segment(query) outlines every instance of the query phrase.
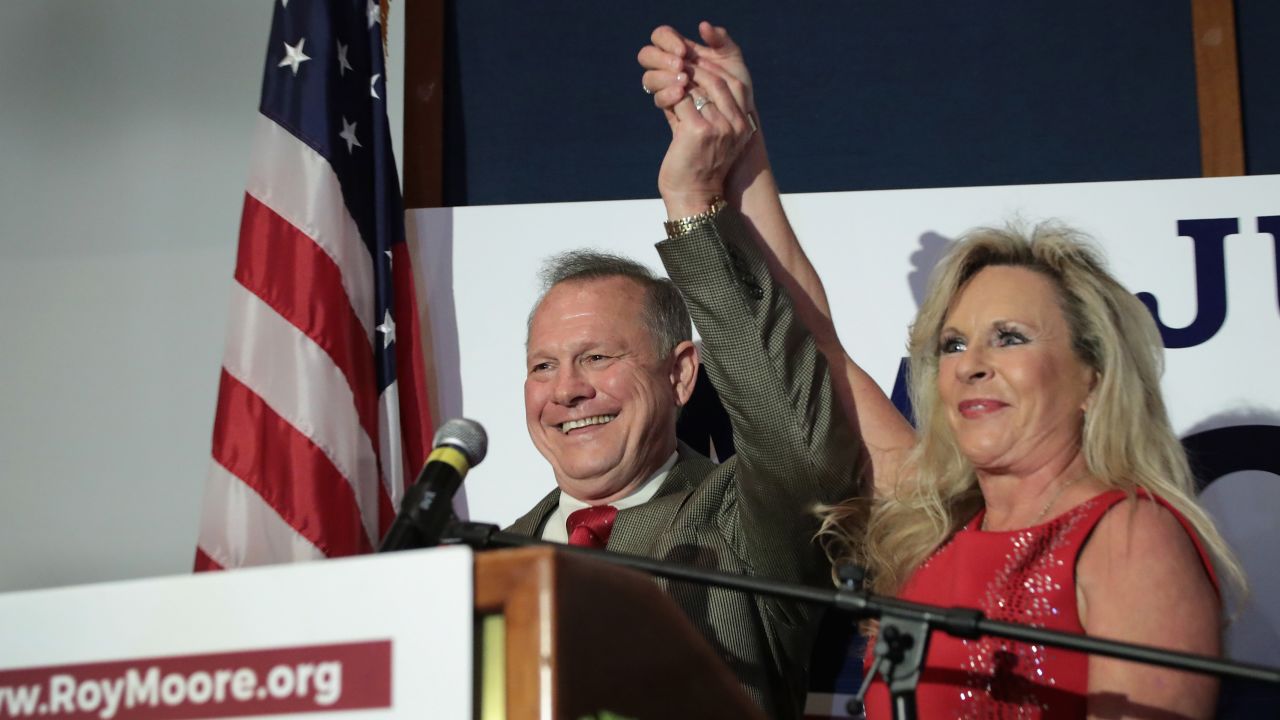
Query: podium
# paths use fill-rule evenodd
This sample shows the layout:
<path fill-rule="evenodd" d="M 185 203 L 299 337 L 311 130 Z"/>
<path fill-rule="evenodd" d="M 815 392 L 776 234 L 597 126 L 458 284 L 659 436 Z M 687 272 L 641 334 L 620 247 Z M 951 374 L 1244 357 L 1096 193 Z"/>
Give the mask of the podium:
<path fill-rule="evenodd" d="M 475 604 L 481 649 L 480 717 L 517 719 L 594 717 L 605 712 L 627 718 L 749 718 L 764 717 L 744 693 L 727 667 L 683 614 L 647 576 L 599 561 L 557 553 L 551 548 L 525 548 L 478 554 L 475 559 Z M 505 706 L 505 717 L 496 711 Z"/>
<path fill-rule="evenodd" d="M 490 718 L 763 718 L 713 649 L 648 577 L 599 561 L 536 548 L 476 554 L 465 548 L 450 547 L 291 565 L 0 594 L 0 712 L 4 717 L 169 718 L 276 716 L 332 717 L 333 710 L 350 717 L 457 719 Z"/>

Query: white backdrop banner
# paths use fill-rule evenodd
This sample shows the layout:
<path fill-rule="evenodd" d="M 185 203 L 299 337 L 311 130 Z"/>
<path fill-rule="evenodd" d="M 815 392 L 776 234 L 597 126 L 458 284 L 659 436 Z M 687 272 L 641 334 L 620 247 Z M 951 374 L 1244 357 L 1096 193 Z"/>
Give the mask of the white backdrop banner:
<path fill-rule="evenodd" d="M 1280 572 L 1266 554 L 1280 543 L 1280 459 L 1280 381 L 1275 370 L 1280 343 L 1280 176 L 792 195 L 784 201 L 795 228 L 825 282 L 841 338 L 852 355 L 888 393 L 894 390 L 911 322 L 929 272 L 953 239 L 974 226 L 1057 219 L 1093 235 L 1104 251 L 1116 276 L 1154 309 L 1168 348 L 1164 387 L 1174 428 L 1185 439 L 1207 487 L 1203 496 L 1250 571 L 1254 595 L 1228 639 L 1232 656 L 1260 662 L 1280 664 Z M 470 416 L 488 428 L 491 452 L 466 485 L 466 508 L 473 519 L 508 524 L 554 486 L 552 472 L 530 442 L 525 428 L 522 396 L 525 321 L 538 290 L 535 274 L 543 258 L 565 249 L 593 247 L 626 254 L 662 271 L 653 244 L 662 238 L 663 207 L 658 200 L 569 204 L 477 207 L 412 211 L 408 217 L 431 327 L 440 417 Z"/>

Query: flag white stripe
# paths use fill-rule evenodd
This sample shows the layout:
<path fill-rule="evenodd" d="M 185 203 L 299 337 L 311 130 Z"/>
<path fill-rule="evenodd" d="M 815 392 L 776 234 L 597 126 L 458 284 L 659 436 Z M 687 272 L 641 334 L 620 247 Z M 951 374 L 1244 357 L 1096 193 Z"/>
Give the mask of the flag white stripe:
<path fill-rule="evenodd" d="M 345 204 L 336 174 L 324 158 L 273 121 L 259 114 L 253 144 L 254 149 L 246 192 L 270 208 L 313 240 L 341 269 L 344 289 L 371 343 L 375 318 L 373 265 L 371 257 Z"/>
<path fill-rule="evenodd" d="M 327 353 L 309 337 L 242 285 L 233 283 L 230 316 L 236 331 L 229 333 L 223 361 L 226 371 L 260 397 L 264 403 L 310 440 L 326 455 L 352 488 L 370 544 L 376 545 L 378 538 L 378 467 L 372 441 L 360 424 L 351 389 L 346 378 Z"/>
<path fill-rule="evenodd" d="M 217 462 L 212 460 L 205 487 L 199 542 L 199 549 L 224 568 L 324 559 L 325 555 L 291 526 L 255 491 Z"/>
<path fill-rule="evenodd" d="M 383 476 L 382 481 L 394 508 L 398 510 L 404 491 L 404 455 L 400 434 L 400 407 L 398 397 L 398 382 L 391 382 L 379 398 L 379 429 Z"/>

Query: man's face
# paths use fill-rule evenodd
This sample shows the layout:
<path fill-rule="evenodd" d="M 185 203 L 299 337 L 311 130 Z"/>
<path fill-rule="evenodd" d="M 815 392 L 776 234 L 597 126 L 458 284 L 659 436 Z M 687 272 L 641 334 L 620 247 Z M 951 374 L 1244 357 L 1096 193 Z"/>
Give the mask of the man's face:
<path fill-rule="evenodd" d="M 564 282 L 550 289 L 533 316 L 527 345 L 525 397 L 527 427 L 534 444 L 552 466 L 560 489 L 575 498 L 598 505 L 626 496 L 662 465 L 674 450 L 676 410 L 689 399 L 698 362 L 691 342 L 682 343 L 666 358 L 658 358 L 653 338 L 643 321 L 645 290 L 632 279 L 616 277 Z"/>

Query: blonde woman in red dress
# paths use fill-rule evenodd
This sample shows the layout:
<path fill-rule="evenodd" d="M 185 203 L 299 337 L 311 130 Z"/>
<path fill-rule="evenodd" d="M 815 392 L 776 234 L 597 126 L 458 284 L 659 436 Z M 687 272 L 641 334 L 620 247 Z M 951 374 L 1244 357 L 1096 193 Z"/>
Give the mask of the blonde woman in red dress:
<path fill-rule="evenodd" d="M 1243 592 L 1243 573 L 1210 519 L 1195 500 L 1193 479 L 1159 391 L 1163 344 L 1147 309 L 1108 273 L 1098 253 L 1076 231 L 1049 223 L 1032 229 L 979 229 L 962 238 L 937 268 L 910 333 L 910 386 L 919 426 L 913 429 L 874 382 L 848 357 L 834 330 L 825 293 L 783 212 L 742 53 L 725 30 L 702 22 L 697 41 L 660 26 L 639 54 L 645 89 L 664 112 L 676 137 L 689 134 L 702 142 L 671 143 L 686 172 L 703 172 L 708 205 L 719 194 L 738 207 L 831 363 L 845 412 L 857 425 L 871 459 L 873 491 L 826 511 L 826 532 L 843 539 L 844 557 L 868 567 L 872 591 L 939 605 L 976 607 L 992 618 L 1207 655 L 1220 654 L 1223 611 L 1219 580 Z M 935 632 L 917 694 L 920 717 L 1212 717 L 1218 682 L 1209 677 L 1004 640 L 960 640 Z M 887 691 L 878 681 L 867 698 L 870 718 L 889 718 Z"/>

